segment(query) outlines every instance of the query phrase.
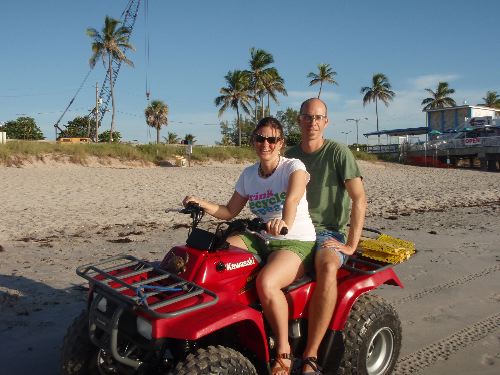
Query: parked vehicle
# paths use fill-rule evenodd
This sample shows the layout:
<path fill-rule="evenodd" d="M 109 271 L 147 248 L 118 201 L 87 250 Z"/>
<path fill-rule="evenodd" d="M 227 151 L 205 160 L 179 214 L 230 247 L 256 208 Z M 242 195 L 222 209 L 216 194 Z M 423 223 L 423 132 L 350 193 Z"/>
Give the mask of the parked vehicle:
<path fill-rule="evenodd" d="M 77 274 L 89 281 L 88 306 L 70 326 L 64 339 L 61 360 L 61 374 L 267 374 L 274 354 L 274 339 L 262 313 L 255 287 L 255 280 L 261 266 L 260 262 L 252 253 L 227 245 L 227 236 L 236 231 L 259 231 L 262 224 L 256 220 L 237 220 L 220 224 L 213 233 L 197 227 L 204 213 L 198 206 L 192 205 L 180 211 L 192 216 L 192 225 L 185 245 L 173 247 L 160 262 L 148 262 L 129 255 L 119 255 L 96 263 L 78 267 Z M 383 284 L 403 287 L 391 265 L 369 259 L 355 253 L 338 272 L 338 302 L 327 333 L 321 345 L 318 361 L 326 374 L 360 374 L 379 375 L 392 373 L 399 354 L 402 337 L 401 323 L 395 310 L 387 301 L 369 292 Z M 289 305 L 289 333 L 293 353 L 300 359 L 307 335 L 308 304 L 315 285 L 314 277 L 309 275 L 295 282 L 285 290 Z"/>

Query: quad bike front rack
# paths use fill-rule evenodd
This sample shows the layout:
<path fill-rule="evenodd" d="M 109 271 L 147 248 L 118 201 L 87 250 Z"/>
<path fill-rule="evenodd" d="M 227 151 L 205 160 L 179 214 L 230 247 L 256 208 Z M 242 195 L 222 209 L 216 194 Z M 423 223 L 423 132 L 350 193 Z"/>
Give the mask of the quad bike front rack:
<path fill-rule="evenodd" d="M 77 267 L 76 273 L 89 281 L 90 285 L 117 300 L 156 318 L 170 318 L 208 307 L 218 302 L 218 296 L 213 292 L 164 270 L 157 266 L 129 255 L 121 254 L 97 263 Z M 160 309 L 193 298 L 193 303 L 183 303 L 184 307 L 166 312 L 159 312 Z"/>

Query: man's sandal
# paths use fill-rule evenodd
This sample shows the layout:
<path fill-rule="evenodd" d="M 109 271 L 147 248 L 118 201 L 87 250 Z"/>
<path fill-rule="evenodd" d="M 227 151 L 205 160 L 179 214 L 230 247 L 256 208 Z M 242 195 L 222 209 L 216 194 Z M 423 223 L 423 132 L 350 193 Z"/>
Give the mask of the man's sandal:
<path fill-rule="evenodd" d="M 302 364 L 303 366 L 307 365 L 311 367 L 313 371 L 303 372 L 302 375 L 322 375 L 322 368 L 318 365 L 317 361 L 317 357 L 307 357 L 302 360 Z"/>
<path fill-rule="evenodd" d="M 273 375 L 281 372 L 285 372 L 287 374 L 291 374 L 291 372 L 293 361 L 293 357 L 291 353 L 283 353 L 276 355 L 275 361 L 278 365 L 279 366 L 275 366 L 272 370 Z M 286 366 L 282 359 L 289 359 L 291 362 L 290 366 Z"/>

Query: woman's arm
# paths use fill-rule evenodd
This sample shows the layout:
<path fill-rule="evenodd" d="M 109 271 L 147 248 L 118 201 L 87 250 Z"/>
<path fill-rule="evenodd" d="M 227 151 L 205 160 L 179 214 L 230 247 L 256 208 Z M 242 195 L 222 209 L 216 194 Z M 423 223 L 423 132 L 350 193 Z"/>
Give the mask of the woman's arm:
<path fill-rule="evenodd" d="M 291 228 L 294 223 L 297 211 L 297 206 L 305 193 L 308 180 L 308 173 L 304 170 L 300 170 L 293 171 L 289 178 L 286 196 L 282 213 L 282 220 L 277 219 L 271 220 L 268 224 L 268 230 L 271 235 L 279 235 L 282 228 L 285 227 Z"/>
<path fill-rule="evenodd" d="M 221 205 L 214 203 L 198 198 L 194 196 L 186 196 L 182 202 L 185 207 L 189 203 L 197 203 L 207 213 L 216 218 L 224 220 L 229 220 L 233 218 L 239 214 L 244 207 L 247 202 L 247 198 L 243 197 L 238 193 L 235 190 L 232 196 L 226 205 Z"/>

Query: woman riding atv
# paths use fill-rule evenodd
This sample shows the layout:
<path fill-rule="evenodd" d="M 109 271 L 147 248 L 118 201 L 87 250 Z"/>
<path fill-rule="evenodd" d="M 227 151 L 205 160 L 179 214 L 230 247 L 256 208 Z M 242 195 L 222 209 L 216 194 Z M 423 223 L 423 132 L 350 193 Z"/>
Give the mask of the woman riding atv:
<path fill-rule="evenodd" d="M 304 274 L 307 269 L 312 266 L 312 253 L 316 238 L 313 224 L 309 215 L 305 191 L 310 176 L 301 160 L 282 157 L 280 153 L 285 143 L 282 126 L 279 121 L 271 117 L 266 117 L 259 122 L 252 135 L 252 142 L 259 161 L 244 170 L 237 181 L 233 195 L 225 205 L 214 203 L 192 196 L 185 197 L 182 203 L 186 206 L 191 203 L 198 204 L 205 212 L 218 219 L 229 220 L 237 216 L 248 202 L 250 210 L 267 224 L 267 232 L 259 236 L 248 233 L 233 235 L 227 239 L 228 244 L 245 249 L 257 255 L 266 262 L 259 274 L 256 281 L 257 290 L 265 316 L 277 338 L 276 355 L 272 373 L 281 375 L 290 373 L 292 359 L 288 337 L 288 304 L 282 289 Z M 286 237 L 282 235 L 284 227 L 288 231 Z"/>

